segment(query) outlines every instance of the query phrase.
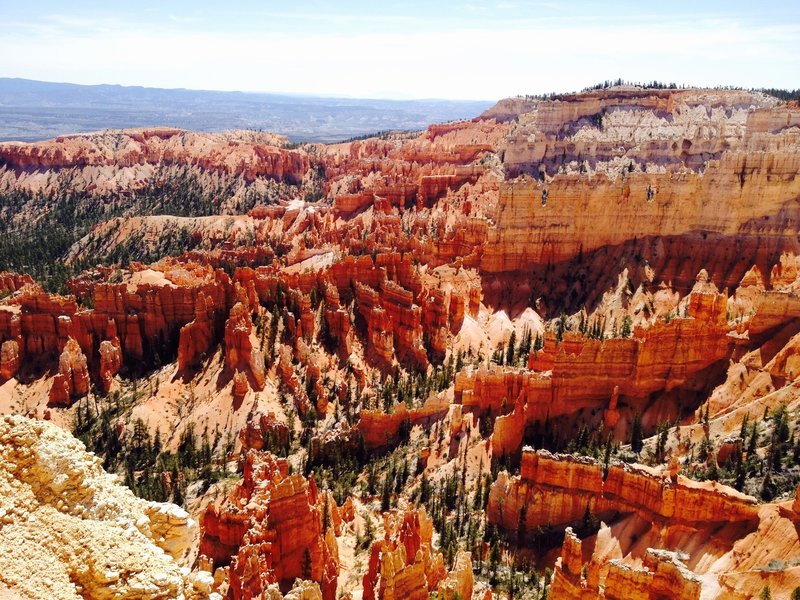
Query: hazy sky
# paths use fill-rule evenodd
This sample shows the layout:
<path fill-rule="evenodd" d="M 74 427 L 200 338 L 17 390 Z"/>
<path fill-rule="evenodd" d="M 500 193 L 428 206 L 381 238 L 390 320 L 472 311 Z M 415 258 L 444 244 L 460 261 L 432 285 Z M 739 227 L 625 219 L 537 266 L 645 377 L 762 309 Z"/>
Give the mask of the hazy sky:
<path fill-rule="evenodd" d="M 198 0 L 27 2 L 0 1 L 4 24 L 0 38 L 1 76 L 81 83 L 102 83 L 223 90 L 265 91 L 363 97 L 493 99 L 517 94 L 575 90 L 606 79 L 653 80 L 701 85 L 728 84 L 749 87 L 800 87 L 800 4 L 797 0 L 765 1 L 564 1 L 368 1 L 301 0 L 228 2 Z"/>

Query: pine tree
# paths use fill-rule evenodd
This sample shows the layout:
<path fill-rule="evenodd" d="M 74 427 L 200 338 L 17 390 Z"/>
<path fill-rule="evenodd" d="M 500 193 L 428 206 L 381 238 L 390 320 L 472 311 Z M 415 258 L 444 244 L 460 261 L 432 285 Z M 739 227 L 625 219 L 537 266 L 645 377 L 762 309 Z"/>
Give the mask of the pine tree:
<path fill-rule="evenodd" d="M 709 458 L 713 450 L 713 445 L 710 439 L 706 433 L 701 442 L 698 449 L 698 460 L 702 462 L 706 462 Z"/>
<path fill-rule="evenodd" d="M 484 511 L 487 508 L 488 504 L 491 486 L 493 482 L 493 477 L 491 473 L 487 473 L 485 476 L 484 481 L 483 503 L 483 507 Z"/>
<path fill-rule="evenodd" d="M 626 338 L 630 337 L 632 330 L 632 323 L 633 325 L 632 318 L 627 314 L 623 319 L 622 327 L 621 332 L 621 337 Z"/>
<path fill-rule="evenodd" d="M 631 437 L 631 448 L 636 454 L 640 453 L 643 447 L 643 433 L 641 425 L 641 419 L 639 413 L 636 413 L 633 421 Z"/>
<path fill-rule="evenodd" d="M 173 465 L 171 475 L 172 481 L 173 503 L 179 506 L 183 506 L 184 500 L 183 492 L 181 487 L 179 473 L 176 465 Z"/>
<path fill-rule="evenodd" d="M 736 456 L 735 465 L 735 477 L 734 488 L 739 491 L 743 490 L 746 479 L 746 471 L 745 471 L 743 458 L 741 452 L 737 452 Z"/>
<path fill-rule="evenodd" d="M 603 481 L 607 476 L 610 463 L 611 454 L 612 446 L 611 438 L 610 435 L 605 445 L 603 460 L 603 465 L 602 469 L 603 475 Z"/>
<path fill-rule="evenodd" d="M 757 429 L 757 422 L 752 424 L 751 434 L 749 439 L 747 451 L 748 459 L 755 456 L 755 452 L 757 444 L 757 436 L 758 438 Z"/>
<path fill-rule="evenodd" d="M 152 449 L 152 453 L 155 459 L 161 454 L 162 450 L 162 444 L 160 431 L 160 427 L 157 427 L 154 435 Z"/>
<path fill-rule="evenodd" d="M 544 346 L 544 337 L 538 333 L 537 334 L 534 343 L 534 351 L 537 352 L 545 347 Z"/>
<path fill-rule="evenodd" d="M 668 434 L 669 426 L 667 423 L 663 423 L 658 426 L 658 433 L 656 451 L 656 461 L 660 463 L 664 462 L 666 455 L 666 447 L 668 439 Z"/>
<path fill-rule="evenodd" d="M 502 366 L 505 362 L 505 346 L 502 341 L 499 346 L 495 352 L 493 357 L 493 361 Z"/>
<path fill-rule="evenodd" d="M 459 349 L 457 353 L 457 355 L 455 367 L 455 371 L 456 373 L 460 372 L 463 368 L 464 364 L 464 357 L 463 350 Z"/>
<path fill-rule="evenodd" d="M 370 519 L 369 515 L 366 515 L 365 520 L 365 530 L 363 539 L 365 548 L 369 548 L 374 540 L 375 534 L 374 526 L 371 519 Z"/>
<path fill-rule="evenodd" d="M 423 473 L 420 488 L 420 503 L 427 503 L 430 497 L 430 485 L 427 474 L 424 470 Z"/>
<path fill-rule="evenodd" d="M 479 510 L 482 506 L 482 487 L 479 479 L 473 497 L 473 510 Z"/>
<path fill-rule="evenodd" d="M 212 463 L 212 450 L 207 430 L 205 430 L 202 437 L 201 451 L 200 456 L 201 466 L 206 468 L 210 468 Z"/>
<path fill-rule="evenodd" d="M 526 533 L 526 527 L 527 505 L 523 504 L 519 511 L 517 529 L 517 544 L 522 545 L 524 541 Z"/>
<path fill-rule="evenodd" d="M 522 342 L 519 349 L 517 353 L 518 357 L 523 359 L 523 361 L 527 359 L 530 353 L 531 348 L 533 339 L 532 337 L 532 333 L 529 327 L 526 326 L 525 330 L 524 330 Z"/>
<path fill-rule="evenodd" d="M 494 540 L 491 545 L 489 555 L 489 568 L 491 575 L 490 581 L 496 584 L 497 578 L 497 570 L 499 565 L 500 557 L 500 551 L 499 546 L 497 540 Z"/>
<path fill-rule="evenodd" d="M 514 363 L 516 348 L 516 331 L 512 329 L 511 335 L 509 339 L 508 346 L 506 352 L 506 364 L 513 365 Z"/>
<path fill-rule="evenodd" d="M 772 470 L 780 472 L 782 470 L 783 458 L 783 445 L 777 438 L 776 434 L 774 432 L 773 435 L 767 456 L 770 467 Z"/>
<path fill-rule="evenodd" d="M 385 474 L 384 481 L 382 490 L 381 501 L 381 510 L 385 512 L 389 510 L 391 498 L 392 482 L 390 478 L 389 474 Z"/>
<path fill-rule="evenodd" d="M 770 471 L 766 471 L 768 472 L 764 478 L 760 492 L 761 498 L 765 501 L 770 501 L 775 495 L 775 486 L 772 480 L 771 476 Z"/>
<path fill-rule="evenodd" d="M 556 338 L 557 342 L 561 342 L 564 334 L 567 329 L 567 317 L 565 313 L 561 313 L 556 326 Z"/>
<path fill-rule="evenodd" d="M 780 443 L 786 442 L 789 438 L 790 432 L 788 422 L 787 408 L 785 404 L 781 404 L 776 410 L 773 416 L 774 424 L 773 429 L 777 438 Z"/>
<path fill-rule="evenodd" d="M 799 437 L 794 445 L 793 454 L 793 458 L 795 465 L 800 465 L 800 439 Z"/>
<path fill-rule="evenodd" d="M 329 499 L 327 493 L 323 497 L 323 505 L 322 524 L 322 528 L 323 534 L 326 533 L 330 525 L 330 516 Z"/>

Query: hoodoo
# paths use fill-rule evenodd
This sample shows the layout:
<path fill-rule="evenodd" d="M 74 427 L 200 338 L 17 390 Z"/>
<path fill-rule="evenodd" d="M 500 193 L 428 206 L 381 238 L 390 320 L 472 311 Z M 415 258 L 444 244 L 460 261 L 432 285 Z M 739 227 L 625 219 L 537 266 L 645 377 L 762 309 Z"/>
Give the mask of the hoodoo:
<path fill-rule="evenodd" d="M 797 481 L 800 474 L 800 105 L 762 91 L 655 87 L 601 86 L 581 93 L 505 99 L 475 118 L 330 144 L 300 143 L 262 132 L 196 133 L 169 128 L 105 131 L 30 143 L 0 142 L 0 319 L 0 529 L 0 597 L 231 599 L 442 599 L 723 600 L 800 597 Z"/>

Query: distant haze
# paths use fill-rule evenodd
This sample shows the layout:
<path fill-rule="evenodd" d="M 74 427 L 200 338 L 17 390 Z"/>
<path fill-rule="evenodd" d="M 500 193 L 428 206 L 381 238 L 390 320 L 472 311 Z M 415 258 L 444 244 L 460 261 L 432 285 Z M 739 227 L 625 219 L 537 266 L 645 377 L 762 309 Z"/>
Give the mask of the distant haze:
<path fill-rule="evenodd" d="M 214 132 L 235 129 L 257 129 L 285 134 L 294 142 L 314 141 L 329 142 L 387 130 L 419 130 L 432 123 L 476 117 L 494 102 L 433 100 L 369 100 L 268 94 L 131 87 L 108 85 L 89 86 L 18 79 L 0 78 L 0 140 L 34 141 L 67 134 L 108 129 L 163 126 Z"/>
<path fill-rule="evenodd" d="M 628 81 L 662 81 L 706 87 L 723 86 L 795 88 L 800 67 L 800 3 L 795 0 L 672 0 L 668 2 L 644 2 L 640 0 L 379 0 L 292 0 L 232 0 L 224 3 L 207 0 L 138 0 L 134 2 L 110 2 L 106 0 L 42 0 L 35 2 L 3 2 L 0 75 L 48 81 L 217 90 L 230 90 L 354 97 L 493 99 L 521 94 L 575 91 L 600 80 L 621 78 Z"/>

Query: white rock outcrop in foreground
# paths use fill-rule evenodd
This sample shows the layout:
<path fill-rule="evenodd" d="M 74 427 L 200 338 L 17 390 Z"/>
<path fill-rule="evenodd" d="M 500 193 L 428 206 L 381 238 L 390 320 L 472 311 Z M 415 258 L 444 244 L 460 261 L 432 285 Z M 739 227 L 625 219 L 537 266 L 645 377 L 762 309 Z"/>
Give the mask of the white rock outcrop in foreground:
<path fill-rule="evenodd" d="M 186 573 L 175 560 L 187 547 L 194 524 L 185 511 L 173 505 L 148 502 L 136 497 L 102 469 L 99 459 L 85 450 L 81 442 L 51 423 L 17 416 L 0 417 L 0 590 L 7 586 L 20 596 L 53 600 L 90 598 L 97 599 L 180 599 L 193 594 L 186 587 Z"/>

